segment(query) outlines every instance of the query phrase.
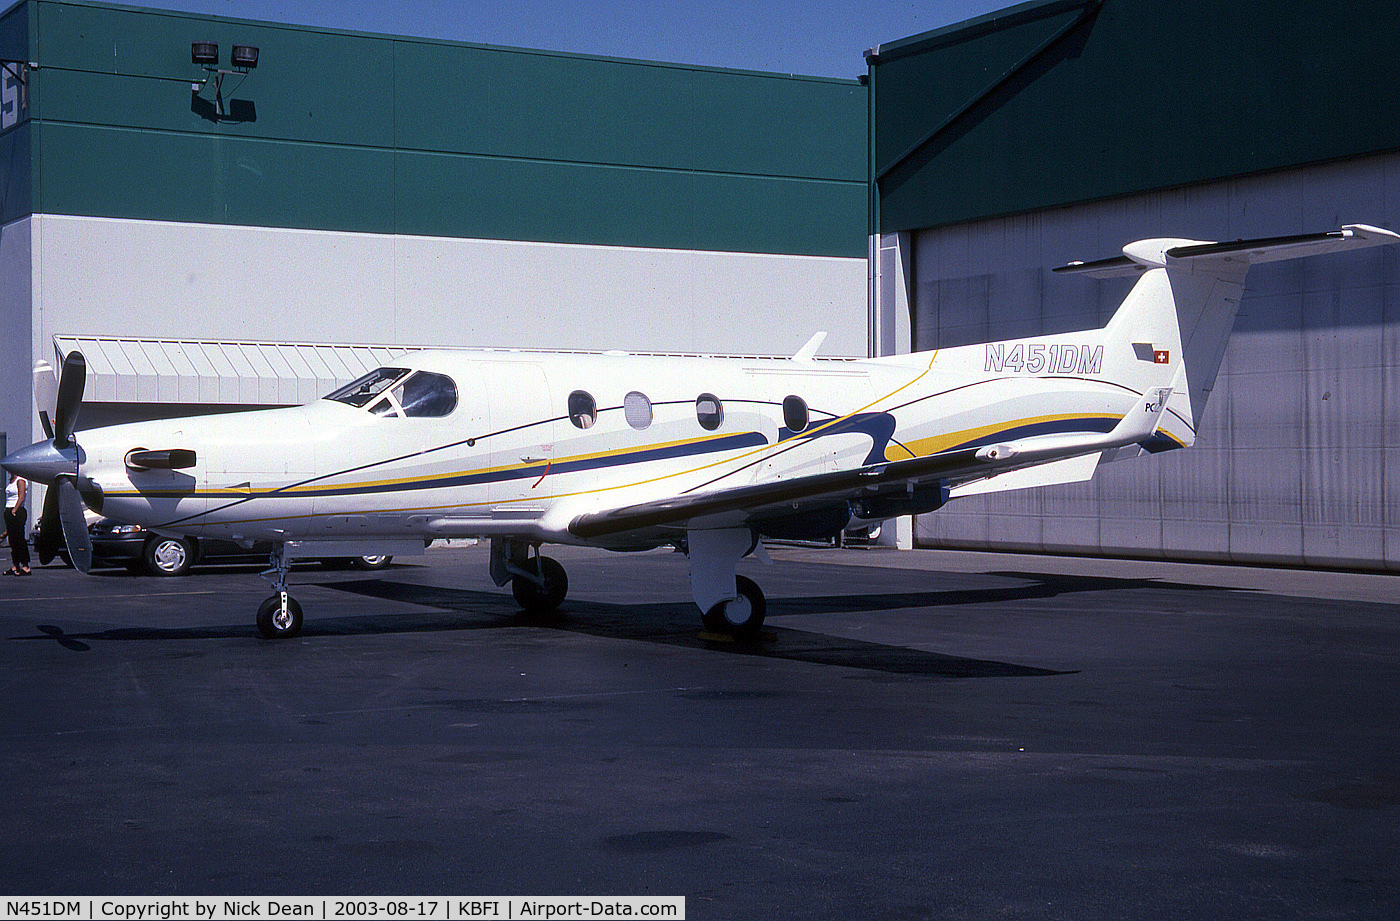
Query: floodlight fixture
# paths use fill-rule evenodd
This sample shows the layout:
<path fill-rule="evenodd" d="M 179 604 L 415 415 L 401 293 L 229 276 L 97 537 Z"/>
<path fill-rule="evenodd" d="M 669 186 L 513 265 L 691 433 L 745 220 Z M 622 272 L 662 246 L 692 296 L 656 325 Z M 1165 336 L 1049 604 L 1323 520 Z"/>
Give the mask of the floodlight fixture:
<path fill-rule="evenodd" d="M 256 46 L 242 45 L 234 45 L 231 54 L 231 66 L 245 70 L 256 68 L 258 62 L 259 50 Z"/>
<path fill-rule="evenodd" d="M 217 66 L 219 59 L 219 51 L 217 43 L 209 42 L 193 42 L 191 46 L 192 63 L 207 66 Z"/>

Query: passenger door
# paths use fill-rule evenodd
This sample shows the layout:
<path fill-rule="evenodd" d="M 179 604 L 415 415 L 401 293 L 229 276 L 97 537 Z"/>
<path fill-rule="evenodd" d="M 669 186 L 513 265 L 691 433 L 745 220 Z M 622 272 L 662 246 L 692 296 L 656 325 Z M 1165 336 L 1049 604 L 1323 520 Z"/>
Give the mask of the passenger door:
<path fill-rule="evenodd" d="M 560 413 L 551 401 L 548 384 L 543 368 L 536 363 L 508 361 L 483 365 L 484 370 L 510 385 L 490 387 L 490 458 L 492 478 L 488 490 L 493 518 L 534 518 L 544 510 L 546 501 L 554 495 L 550 469 L 554 454 L 554 419 Z"/>

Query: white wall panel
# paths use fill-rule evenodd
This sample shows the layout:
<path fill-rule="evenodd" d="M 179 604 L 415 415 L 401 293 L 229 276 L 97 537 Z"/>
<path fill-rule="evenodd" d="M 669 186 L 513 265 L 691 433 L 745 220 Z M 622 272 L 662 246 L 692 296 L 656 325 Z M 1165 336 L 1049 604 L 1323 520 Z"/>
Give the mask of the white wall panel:
<path fill-rule="evenodd" d="M 0 402 L 0 432 L 5 432 L 8 451 L 26 445 L 40 435 L 35 411 L 29 396 L 32 387 L 31 330 L 31 221 L 25 218 L 0 226 L 0 278 L 6 281 L 0 285 L 0 320 L 3 324 L 3 333 L 0 337 L 0 394 L 7 395 Z"/>
<path fill-rule="evenodd" d="M 823 354 L 861 356 L 866 353 L 866 261 L 859 259 L 640 249 L 340 233 L 39 215 L 33 218 L 40 264 L 34 295 L 41 319 L 35 342 L 46 343 L 53 334 L 165 338 L 678 351 L 709 353 L 782 353 L 799 348 L 817 329 L 829 331 Z"/>

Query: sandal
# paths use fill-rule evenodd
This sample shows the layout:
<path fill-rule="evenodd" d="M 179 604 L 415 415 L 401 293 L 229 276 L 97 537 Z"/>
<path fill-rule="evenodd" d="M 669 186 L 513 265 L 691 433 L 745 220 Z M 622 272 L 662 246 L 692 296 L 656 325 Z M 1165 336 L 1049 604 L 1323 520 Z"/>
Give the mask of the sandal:
<path fill-rule="evenodd" d="M 13 567 L 10 569 L 5 571 L 2 575 L 9 576 L 17 576 L 21 574 L 21 570 L 17 567 Z"/>
<path fill-rule="evenodd" d="M 32 575 L 32 569 L 21 569 L 23 570 L 18 570 L 15 574 L 19 576 L 27 576 Z"/>

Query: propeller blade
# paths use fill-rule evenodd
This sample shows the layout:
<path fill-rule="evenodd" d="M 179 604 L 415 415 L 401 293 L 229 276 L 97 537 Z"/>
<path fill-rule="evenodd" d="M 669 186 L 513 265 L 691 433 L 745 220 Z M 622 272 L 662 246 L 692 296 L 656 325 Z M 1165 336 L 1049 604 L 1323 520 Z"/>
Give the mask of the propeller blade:
<path fill-rule="evenodd" d="M 58 516 L 70 558 L 75 568 L 84 573 L 90 572 L 92 562 L 92 547 L 84 512 L 84 503 L 73 481 L 67 477 L 58 479 L 50 491 L 58 493 Z"/>
<path fill-rule="evenodd" d="M 63 546 L 63 536 L 59 510 L 59 497 L 57 488 L 49 488 L 46 493 L 39 524 L 39 529 L 35 539 L 35 548 L 40 564 L 47 565 L 54 558 L 59 548 Z"/>
<path fill-rule="evenodd" d="M 72 435 L 78 418 L 85 386 L 86 362 L 82 353 L 75 351 L 68 354 L 64 359 L 59 381 L 53 424 L 55 432 L 54 446 L 60 449 L 68 447 L 72 442 Z"/>

